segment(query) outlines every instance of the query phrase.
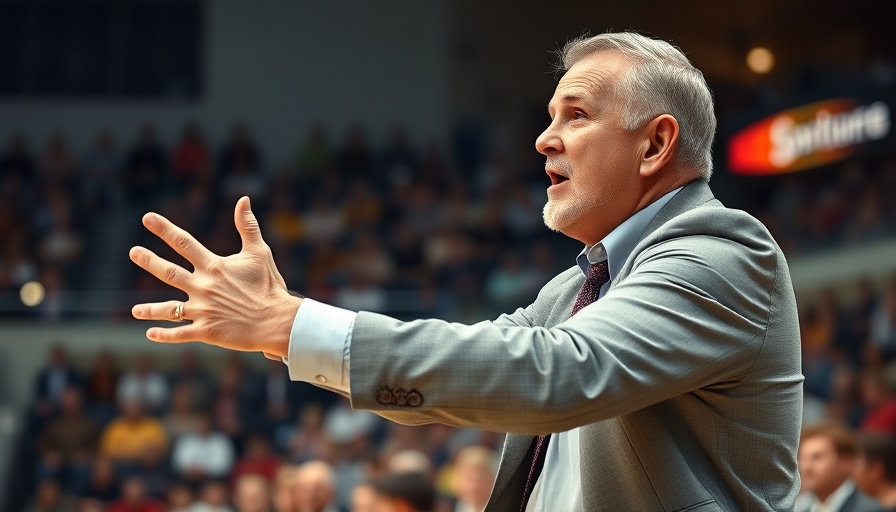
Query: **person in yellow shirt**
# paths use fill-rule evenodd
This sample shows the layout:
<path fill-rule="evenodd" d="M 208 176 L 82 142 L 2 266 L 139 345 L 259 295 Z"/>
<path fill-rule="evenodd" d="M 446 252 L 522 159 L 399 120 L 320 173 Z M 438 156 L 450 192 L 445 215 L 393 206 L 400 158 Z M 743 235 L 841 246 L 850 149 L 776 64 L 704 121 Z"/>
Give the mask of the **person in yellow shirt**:
<path fill-rule="evenodd" d="M 120 403 L 122 415 L 109 423 L 103 432 L 100 442 L 100 452 L 120 463 L 135 462 L 148 449 L 155 449 L 163 452 L 167 450 L 168 442 L 164 426 L 158 419 L 145 414 L 143 405 L 140 401 L 131 400 Z"/>

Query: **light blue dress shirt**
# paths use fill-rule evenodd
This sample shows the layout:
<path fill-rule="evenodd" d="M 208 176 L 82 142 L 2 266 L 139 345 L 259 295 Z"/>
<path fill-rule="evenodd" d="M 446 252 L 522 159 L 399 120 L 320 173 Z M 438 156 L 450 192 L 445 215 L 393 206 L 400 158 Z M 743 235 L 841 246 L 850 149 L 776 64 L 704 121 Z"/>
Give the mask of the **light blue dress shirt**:
<path fill-rule="evenodd" d="M 308 382 L 345 395 L 350 394 L 350 352 L 352 327 L 357 314 L 351 311 L 328 305 L 306 298 L 299 309 L 292 328 L 286 362 L 291 380 Z M 544 468 L 534 487 L 526 511 L 579 510 L 583 509 L 580 474 L 579 428 L 553 435 L 548 445 Z M 584 248 L 576 260 L 586 277 L 591 264 L 607 260 L 610 279 L 601 289 L 599 298 L 605 294 L 649 224 L 658 212 L 681 188 L 666 194 L 629 218 L 612 231 L 599 243 Z"/>

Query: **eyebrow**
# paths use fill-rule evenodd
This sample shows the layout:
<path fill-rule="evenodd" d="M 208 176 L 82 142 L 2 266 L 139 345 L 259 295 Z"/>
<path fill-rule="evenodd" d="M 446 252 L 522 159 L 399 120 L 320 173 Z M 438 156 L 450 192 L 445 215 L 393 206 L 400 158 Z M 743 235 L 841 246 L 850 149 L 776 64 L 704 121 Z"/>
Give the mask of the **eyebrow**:
<path fill-rule="evenodd" d="M 558 103 L 582 103 L 589 107 L 593 105 L 585 96 L 573 94 L 566 94 L 561 96 Z M 550 112 L 552 105 L 551 101 L 546 106 Z"/>

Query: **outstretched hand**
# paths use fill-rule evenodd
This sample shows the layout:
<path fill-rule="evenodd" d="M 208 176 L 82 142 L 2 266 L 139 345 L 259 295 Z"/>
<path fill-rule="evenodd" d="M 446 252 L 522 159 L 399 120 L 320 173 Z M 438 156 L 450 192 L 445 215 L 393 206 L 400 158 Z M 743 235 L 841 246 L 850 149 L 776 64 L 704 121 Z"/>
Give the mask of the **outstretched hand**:
<path fill-rule="evenodd" d="M 289 336 L 296 312 L 302 299 L 291 295 L 273 260 L 271 251 L 262 238 L 257 220 L 250 208 L 249 197 L 243 197 L 235 204 L 234 221 L 242 241 L 242 250 L 237 254 L 224 257 L 212 253 L 188 233 L 157 213 L 147 213 L 143 218 L 144 226 L 192 264 L 195 269 L 191 272 L 143 247 L 134 247 L 128 252 L 131 260 L 163 282 L 185 292 L 189 297 L 182 307 L 182 319 L 191 323 L 171 328 L 152 327 L 145 333 L 149 340 L 164 343 L 199 341 L 234 350 L 264 352 L 267 357 L 287 357 Z M 136 319 L 177 321 L 179 301 L 136 304 L 131 313 Z"/>

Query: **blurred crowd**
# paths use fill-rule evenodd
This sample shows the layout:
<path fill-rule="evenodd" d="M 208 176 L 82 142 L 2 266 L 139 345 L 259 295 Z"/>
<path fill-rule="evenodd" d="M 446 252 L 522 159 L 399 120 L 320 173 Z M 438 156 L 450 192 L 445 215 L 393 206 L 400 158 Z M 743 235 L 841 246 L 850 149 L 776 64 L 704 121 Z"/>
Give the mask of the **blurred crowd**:
<path fill-rule="evenodd" d="M 65 302 L 65 292 L 90 291 L 89 264 L 105 246 L 101 220 L 126 213 L 128 243 L 141 244 L 175 260 L 177 256 L 138 225 L 143 211 L 158 210 L 189 231 L 216 252 L 224 254 L 240 250 L 232 218 L 232 206 L 241 195 L 249 195 L 279 267 L 289 285 L 307 295 L 351 309 L 382 311 L 404 318 L 433 315 L 453 319 L 481 319 L 527 302 L 552 275 L 571 265 L 579 245 L 544 228 L 541 217 L 548 182 L 536 158 L 533 168 L 524 168 L 498 153 L 486 158 L 477 143 L 455 143 L 450 152 L 433 142 L 419 149 L 400 126 L 395 127 L 385 143 L 373 147 L 362 128 L 354 128 L 336 145 L 323 128 L 313 129 L 290 161 L 271 165 L 245 125 L 235 124 L 225 141 L 213 147 L 197 124 L 187 124 L 175 145 L 164 147 L 151 124 L 146 124 L 127 148 L 110 130 L 97 134 L 93 147 L 77 152 L 57 133 L 39 153 L 21 136 L 12 136 L 0 156 L 0 292 L 18 292 L 23 284 L 37 279 L 46 289 L 46 297 L 36 310 L 47 321 L 80 316 L 76 302 Z M 743 206 L 766 224 L 788 255 L 896 236 L 896 203 L 885 199 L 896 195 L 896 156 L 873 160 L 857 161 L 768 181 Z M 167 293 L 163 285 L 122 258 L 114 263 L 128 268 L 129 280 L 117 284 L 122 290 L 144 294 L 147 301 Z M 31 316 L 36 311 L 6 300 L 0 315 Z"/>
<path fill-rule="evenodd" d="M 21 488 L 34 489 L 24 511 L 245 511 L 249 512 L 398 511 L 481 511 L 493 482 L 502 435 L 438 425 L 407 427 L 388 422 L 369 412 L 353 411 L 346 400 L 305 383 L 290 382 L 285 364 L 276 361 L 257 369 L 235 354 L 211 368 L 192 349 L 184 348 L 171 368 L 163 372 L 147 353 L 136 354 L 126 363 L 110 351 L 102 351 L 82 369 L 72 363 L 63 344 L 55 344 L 36 378 L 26 437 L 16 462 Z"/>
<path fill-rule="evenodd" d="M 373 148 L 361 128 L 352 129 L 341 143 L 333 144 L 324 129 L 314 129 L 290 162 L 271 166 L 246 126 L 237 124 L 223 143 L 213 148 L 197 124 L 188 124 L 176 144 L 165 148 L 151 125 L 145 125 L 129 148 L 111 132 L 100 133 L 88 151 L 74 151 L 60 133 L 40 152 L 21 136 L 11 138 L 0 158 L 0 292 L 17 292 L 26 281 L 39 280 L 48 292 L 39 310 L 44 322 L 77 317 L 61 300 L 65 293 L 89 290 L 85 268 L 98 239 L 97 218 L 124 213 L 133 216 L 132 241 L 176 261 L 179 256 L 137 226 L 140 213 L 152 209 L 166 215 L 220 255 L 240 250 L 231 212 L 237 197 L 248 195 L 288 286 L 314 298 L 347 308 L 387 312 L 402 319 L 429 316 L 458 320 L 480 320 L 527 303 L 550 277 L 572 264 L 579 245 L 544 228 L 541 216 L 547 182 L 540 168 L 518 169 L 500 155 L 470 159 L 471 148 L 416 147 L 401 127 L 396 127 L 385 144 Z M 86 363 L 74 365 L 63 343 L 56 345 L 36 378 L 25 441 L 16 460 L 22 505 L 28 510 L 207 511 L 481 510 L 494 476 L 501 435 L 435 425 L 413 429 L 389 423 L 372 414 L 352 411 L 342 398 L 290 380 L 282 363 L 256 368 L 237 356 L 210 365 L 187 348 L 173 366 L 158 365 L 146 354 L 78 354 Z M 840 464 L 814 465 L 801 453 L 804 489 L 820 496 L 835 482 L 855 484 L 874 496 L 872 472 L 882 481 L 896 481 L 892 462 L 878 463 L 896 428 L 896 277 L 885 283 L 864 279 L 799 300 L 806 397 L 803 424 L 824 425 L 823 446 Z M 749 209 L 767 225 L 789 256 L 894 236 L 896 226 L 896 160 L 892 157 L 855 162 L 766 182 Z M 172 290 L 130 265 L 123 286 L 147 301 L 171 299 Z M 4 309 L 3 316 L 27 316 L 25 310 Z"/>

